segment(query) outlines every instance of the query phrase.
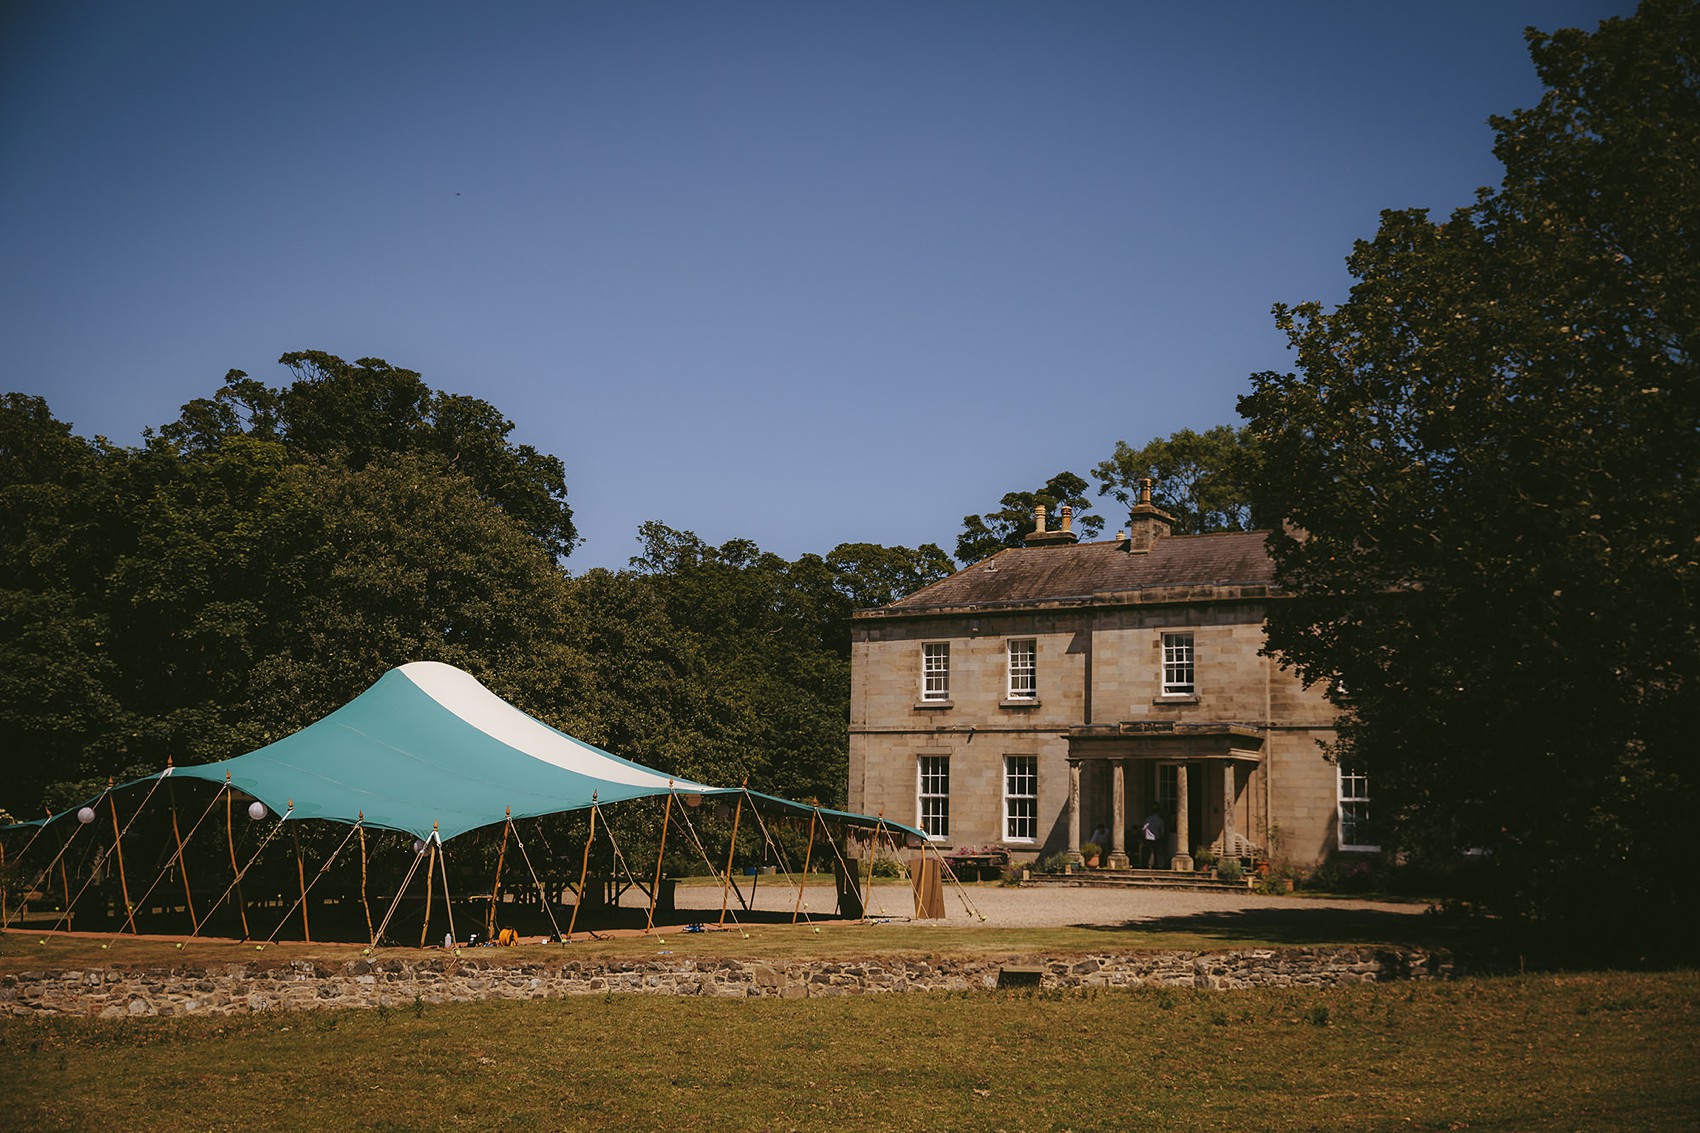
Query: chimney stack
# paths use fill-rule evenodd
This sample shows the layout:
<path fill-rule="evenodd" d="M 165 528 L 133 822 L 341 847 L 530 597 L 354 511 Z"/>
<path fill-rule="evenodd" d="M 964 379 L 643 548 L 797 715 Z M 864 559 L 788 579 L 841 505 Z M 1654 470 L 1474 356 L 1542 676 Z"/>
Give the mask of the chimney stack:
<path fill-rule="evenodd" d="M 1159 539 L 1169 534 L 1175 521 L 1174 517 L 1156 507 L 1151 501 L 1151 479 L 1147 477 L 1140 480 L 1141 487 L 1139 501 L 1131 510 L 1128 540 L 1128 551 L 1135 554 L 1148 553 Z"/>
<path fill-rule="evenodd" d="M 1078 542 L 1078 534 L 1072 531 L 1072 506 L 1064 505 L 1059 509 L 1060 529 L 1055 531 L 1046 531 L 1046 509 L 1043 504 L 1035 505 L 1035 530 L 1027 535 L 1024 540 L 1027 546 L 1040 547 L 1073 544 Z"/>

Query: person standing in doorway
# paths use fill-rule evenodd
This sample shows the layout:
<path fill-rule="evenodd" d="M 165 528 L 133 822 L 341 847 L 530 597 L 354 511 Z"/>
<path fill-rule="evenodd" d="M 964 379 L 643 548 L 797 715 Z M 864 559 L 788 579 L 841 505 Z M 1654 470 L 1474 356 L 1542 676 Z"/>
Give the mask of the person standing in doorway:
<path fill-rule="evenodd" d="M 1141 829 L 1141 863 L 1144 868 L 1155 869 L 1160 845 L 1165 830 L 1163 818 L 1157 809 L 1153 808 L 1144 820 Z"/>

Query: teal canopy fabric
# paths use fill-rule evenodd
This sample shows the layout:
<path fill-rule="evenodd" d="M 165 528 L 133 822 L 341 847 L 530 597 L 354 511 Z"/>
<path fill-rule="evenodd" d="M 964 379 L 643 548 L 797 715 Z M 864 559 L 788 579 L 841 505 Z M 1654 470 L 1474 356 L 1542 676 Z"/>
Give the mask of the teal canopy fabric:
<path fill-rule="evenodd" d="M 682 780 L 619 757 L 548 726 L 501 699 L 466 672 L 438 662 L 414 662 L 389 671 L 363 694 L 314 724 L 258 750 L 220 762 L 173 768 L 163 774 L 230 784 L 293 820 L 320 819 L 392 829 L 443 840 L 512 817 L 532 817 L 673 792 L 686 796 L 739 795 L 744 791 Z M 881 819 L 819 808 L 749 791 L 749 797 L 764 807 L 820 814 L 854 826 L 883 828 L 919 846 L 920 830 Z"/>

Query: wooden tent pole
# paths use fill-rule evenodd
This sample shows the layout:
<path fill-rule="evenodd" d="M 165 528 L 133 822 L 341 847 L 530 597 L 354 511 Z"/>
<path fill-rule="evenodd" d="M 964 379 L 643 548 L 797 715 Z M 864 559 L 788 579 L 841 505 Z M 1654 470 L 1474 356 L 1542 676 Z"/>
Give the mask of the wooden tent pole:
<path fill-rule="evenodd" d="M 298 826 L 292 825 L 291 830 L 293 847 L 298 869 L 298 878 L 301 897 L 301 914 L 303 923 L 304 941 L 311 944 L 310 928 L 307 901 L 307 887 L 304 874 L 304 864 L 299 844 Z M 289 811 L 293 811 L 293 799 L 289 799 Z"/>
<path fill-rule="evenodd" d="M 133 915 L 134 911 L 131 905 L 121 845 L 121 836 L 116 808 L 115 794 L 113 789 L 114 781 L 109 777 L 108 798 L 115 839 L 115 849 L 121 883 L 121 889 L 125 906 L 127 926 L 132 934 L 136 934 Z"/>
<path fill-rule="evenodd" d="M 576 925 L 576 919 L 584 901 L 584 896 L 588 873 L 588 860 L 595 834 L 597 810 L 595 803 L 596 796 L 594 790 L 590 812 L 589 831 L 585 845 L 577 897 L 569 923 L 567 940 L 570 944 Z"/>
<path fill-rule="evenodd" d="M 449 886 L 446 853 L 442 847 L 440 839 L 437 839 L 442 860 L 441 878 L 445 899 L 445 911 L 449 926 L 449 940 L 452 945 L 457 939 L 453 920 L 452 897 Z M 437 825 L 434 821 L 434 834 Z"/>
<path fill-rule="evenodd" d="M 646 932 L 652 930 L 656 908 L 658 903 L 665 851 L 670 818 L 671 806 L 673 799 L 673 780 L 669 779 L 669 792 L 665 800 L 663 826 L 658 853 L 654 881 L 652 887 L 646 923 Z"/>
<path fill-rule="evenodd" d="M 432 899 L 432 884 L 434 880 L 436 861 L 436 824 L 434 823 L 433 835 L 427 840 L 427 851 L 429 855 L 427 862 L 426 898 L 419 948 L 423 949 L 428 936 Z"/>
<path fill-rule="evenodd" d="M 192 925 L 198 921 L 194 906 L 190 883 L 187 873 L 187 868 L 183 850 L 183 845 L 175 803 L 174 783 L 168 780 L 168 803 L 171 813 L 172 827 L 176 849 L 176 860 L 182 875 L 186 904 Z M 172 765 L 168 758 L 167 774 L 169 775 Z"/>
<path fill-rule="evenodd" d="M 723 927 L 728 905 L 730 889 L 732 885 L 732 869 L 736 846 L 736 839 L 741 819 L 741 811 L 743 799 L 742 791 L 738 797 L 729 845 L 723 890 L 722 907 L 718 926 Z M 744 782 L 747 788 L 747 776 Z"/>
<path fill-rule="evenodd" d="M 797 900 L 793 913 L 792 923 L 795 924 L 799 915 L 810 864 L 812 860 L 812 849 L 819 812 L 818 801 L 811 813 L 808 841 L 806 847 L 802 873 L 799 883 Z"/>
<path fill-rule="evenodd" d="M 68 870 L 64 857 L 65 852 L 69 847 L 70 839 L 76 836 L 76 828 L 67 837 L 65 845 L 61 848 L 58 863 L 60 867 L 63 897 L 65 908 L 69 909 L 71 898 L 68 880 Z M 50 820 L 52 815 L 50 807 L 47 812 Z M 50 875 L 46 884 L 51 885 Z"/>
<path fill-rule="evenodd" d="M 361 873 L 361 899 L 368 930 L 369 937 L 375 942 L 375 934 L 372 924 L 367 885 L 367 851 L 363 823 L 363 809 L 358 814 L 357 828 L 359 840 L 361 859 L 360 865 Z"/>
<path fill-rule="evenodd" d="M 486 940 L 493 942 L 496 934 L 497 907 L 501 890 L 501 879 L 505 862 L 505 853 L 512 824 L 511 815 L 511 807 L 507 807 L 501 843 L 486 925 Z"/>
<path fill-rule="evenodd" d="M 226 794 L 227 842 L 233 874 L 235 891 L 242 924 L 242 940 L 245 942 L 251 938 L 247 920 L 245 903 L 240 884 L 241 874 L 234 847 L 232 788 L 230 774 L 227 770 L 225 786 Z"/>

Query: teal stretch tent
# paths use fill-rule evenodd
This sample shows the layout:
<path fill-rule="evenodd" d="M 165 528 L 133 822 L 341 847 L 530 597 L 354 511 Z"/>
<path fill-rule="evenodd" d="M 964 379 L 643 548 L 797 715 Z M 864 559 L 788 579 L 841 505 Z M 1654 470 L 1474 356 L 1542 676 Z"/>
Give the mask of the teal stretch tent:
<path fill-rule="evenodd" d="M 230 784 L 292 820 L 317 819 L 391 829 L 443 840 L 512 818 L 533 817 L 671 793 L 687 796 L 746 796 L 765 809 L 818 814 L 848 826 L 883 830 L 915 847 L 925 839 L 920 830 L 878 818 L 813 807 L 767 795 L 677 779 L 612 754 L 551 727 L 504 701 L 467 672 L 439 662 L 414 662 L 391 670 L 353 701 L 300 731 L 255 751 L 216 763 L 175 767 L 137 782 L 168 775 Z"/>

